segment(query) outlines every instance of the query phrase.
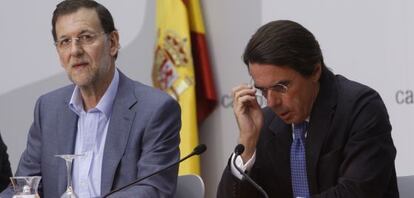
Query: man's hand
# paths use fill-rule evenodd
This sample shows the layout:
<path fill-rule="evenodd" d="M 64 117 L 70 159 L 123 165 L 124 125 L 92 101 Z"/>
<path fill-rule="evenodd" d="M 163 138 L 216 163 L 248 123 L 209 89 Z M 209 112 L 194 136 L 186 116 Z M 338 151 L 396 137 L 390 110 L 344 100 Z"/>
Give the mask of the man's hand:
<path fill-rule="evenodd" d="M 249 85 L 241 85 L 236 87 L 232 89 L 233 103 L 233 109 L 238 125 L 240 132 L 239 143 L 245 145 L 245 150 L 241 156 L 244 162 L 248 161 L 252 156 L 256 149 L 256 144 L 259 137 L 260 131 L 263 125 L 263 114 L 260 106 L 257 101 L 256 96 L 256 90 L 253 86 Z"/>

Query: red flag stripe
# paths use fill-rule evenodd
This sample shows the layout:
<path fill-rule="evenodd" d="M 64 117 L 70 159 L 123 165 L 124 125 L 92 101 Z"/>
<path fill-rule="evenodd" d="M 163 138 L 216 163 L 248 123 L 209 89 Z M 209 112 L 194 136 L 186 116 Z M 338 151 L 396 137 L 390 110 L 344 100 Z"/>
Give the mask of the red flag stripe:
<path fill-rule="evenodd" d="M 210 65 L 209 57 L 207 47 L 207 45 L 204 34 L 197 33 L 195 32 L 191 32 L 192 51 L 195 73 L 196 85 L 197 109 L 197 113 L 198 123 L 200 123 L 213 111 L 217 104 L 217 96 L 213 76 Z"/>

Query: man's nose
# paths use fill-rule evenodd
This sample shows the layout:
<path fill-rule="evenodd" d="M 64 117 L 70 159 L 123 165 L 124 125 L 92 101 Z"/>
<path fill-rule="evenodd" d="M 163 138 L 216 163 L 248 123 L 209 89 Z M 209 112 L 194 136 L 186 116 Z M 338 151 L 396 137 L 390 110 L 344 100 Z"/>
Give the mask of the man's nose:
<path fill-rule="evenodd" d="M 70 51 L 71 49 L 71 55 L 74 56 L 78 56 L 82 54 L 83 53 L 83 49 L 78 40 L 79 39 L 73 38 L 71 44 Z"/>

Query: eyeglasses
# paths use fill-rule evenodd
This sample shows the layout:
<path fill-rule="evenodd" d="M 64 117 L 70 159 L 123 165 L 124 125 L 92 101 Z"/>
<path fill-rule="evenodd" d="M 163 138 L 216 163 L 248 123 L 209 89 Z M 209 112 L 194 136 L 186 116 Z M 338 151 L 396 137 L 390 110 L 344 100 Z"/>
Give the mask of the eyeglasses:
<path fill-rule="evenodd" d="M 72 42 L 75 41 L 81 46 L 85 46 L 93 44 L 97 39 L 99 35 L 105 34 L 105 32 L 95 33 L 85 32 L 75 37 L 63 38 L 60 39 L 55 42 L 55 45 L 58 49 L 59 50 L 63 51 L 68 49 L 72 46 Z"/>
<path fill-rule="evenodd" d="M 284 93 L 285 95 L 288 91 L 288 87 L 289 83 L 288 81 L 284 81 L 276 83 L 276 84 L 266 88 L 258 87 L 254 84 L 254 81 L 252 77 L 251 80 L 250 84 L 256 88 L 259 92 L 258 94 L 263 95 L 261 96 L 266 96 L 269 90 L 283 95 Z"/>

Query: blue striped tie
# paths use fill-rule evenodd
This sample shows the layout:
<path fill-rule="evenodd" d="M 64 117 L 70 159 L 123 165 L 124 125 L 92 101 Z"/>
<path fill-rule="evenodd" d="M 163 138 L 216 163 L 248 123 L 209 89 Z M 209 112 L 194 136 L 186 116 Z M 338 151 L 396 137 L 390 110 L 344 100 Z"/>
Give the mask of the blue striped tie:
<path fill-rule="evenodd" d="M 306 164 L 305 143 L 304 145 L 305 135 L 308 125 L 307 121 L 302 123 L 296 124 L 294 126 L 294 138 L 291 147 L 291 160 L 290 158 L 291 165 L 291 169 L 292 185 L 294 198 L 301 197 L 306 198 L 310 197 L 309 192 L 307 176 Z"/>

